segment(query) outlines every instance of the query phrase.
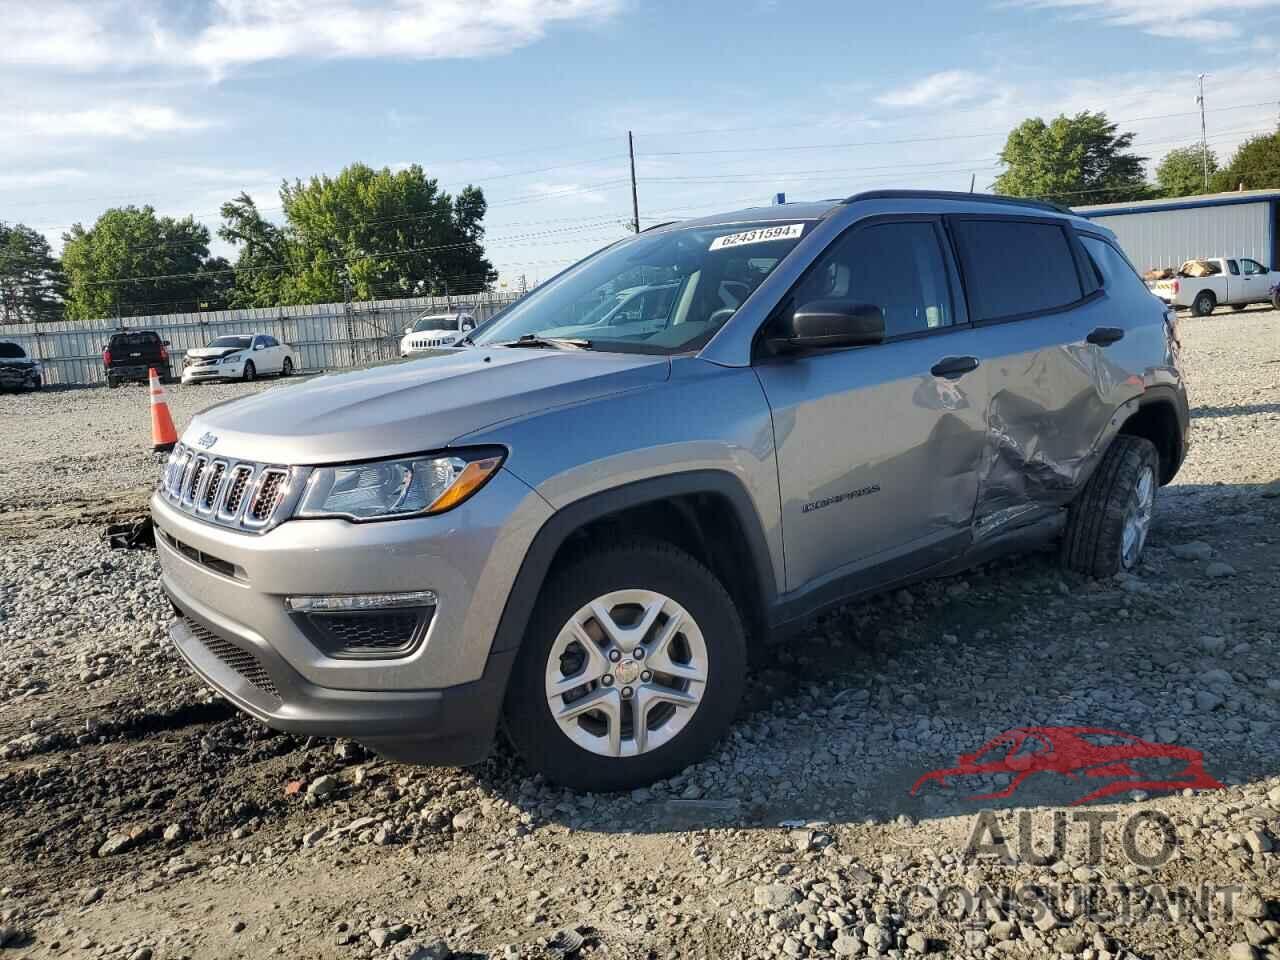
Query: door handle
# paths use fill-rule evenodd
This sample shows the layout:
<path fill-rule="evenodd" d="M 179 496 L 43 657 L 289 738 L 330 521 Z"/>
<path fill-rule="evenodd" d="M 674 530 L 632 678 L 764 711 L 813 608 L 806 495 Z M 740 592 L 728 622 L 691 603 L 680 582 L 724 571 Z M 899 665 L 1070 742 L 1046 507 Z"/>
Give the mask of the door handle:
<path fill-rule="evenodd" d="M 1126 335 L 1123 329 L 1111 327 L 1100 327 L 1094 329 L 1086 338 L 1087 342 L 1101 346 L 1108 346 L 1122 339 Z"/>
<path fill-rule="evenodd" d="M 978 368 L 979 362 L 978 358 L 971 356 L 953 356 L 943 358 L 931 368 L 931 372 L 934 376 L 955 379 Z"/>

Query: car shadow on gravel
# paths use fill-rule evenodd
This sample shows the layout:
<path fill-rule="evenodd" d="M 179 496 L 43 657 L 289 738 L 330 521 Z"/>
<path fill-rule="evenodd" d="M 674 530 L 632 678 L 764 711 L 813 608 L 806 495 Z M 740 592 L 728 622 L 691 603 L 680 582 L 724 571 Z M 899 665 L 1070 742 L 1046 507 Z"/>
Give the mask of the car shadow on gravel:
<path fill-rule="evenodd" d="M 852 823 L 905 816 L 916 819 L 970 814 L 984 807 L 1065 806 L 1080 802 L 1123 803 L 1177 790 L 1262 780 L 1280 771 L 1280 683 L 1272 679 L 1280 611 L 1280 586 L 1273 578 L 1280 550 L 1267 531 L 1280 529 L 1280 498 L 1261 484 L 1185 484 L 1164 491 L 1145 561 L 1134 574 L 1099 582 L 1061 571 L 1054 549 L 1004 558 L 963 574 L 849 605 L 814 623 L 800 640 L 774 649 L 754 669 L 745 708 L 715 756 L 670 781 L 627 795 L 566 798 L 553 808 L 523 799 L 503 782 L 480 775 L 481 785 L 532 812 L 575 829 L 630 833 L 807 822 Z M 1131 736 L 1127 741 L 1100 733 L 1083 738 L 1051 734 L 977 758 L 987 769 L 919 781 L 932 771 L 972 766 L 960 760 L 1004 732 L 1027 728 L 1089 727 Z M 1171 549 L 1193 540 L 1208 544 L 1207 553 L 1183 560 Z"/>

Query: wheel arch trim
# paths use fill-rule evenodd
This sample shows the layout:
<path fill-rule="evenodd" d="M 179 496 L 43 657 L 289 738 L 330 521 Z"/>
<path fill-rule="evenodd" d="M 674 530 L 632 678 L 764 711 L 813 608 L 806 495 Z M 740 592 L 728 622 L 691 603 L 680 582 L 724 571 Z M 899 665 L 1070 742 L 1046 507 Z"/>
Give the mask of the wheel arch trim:
<path fill-rule="evenodd" d="M 710 469 L 684 472 L 635 481 L 587 496 L 564 506 L 546 520 L 533 539 L 508 594 L 491 649 L 491 655 L 516 649 L 522 642 L 526 627 L 554 559 L 570 536 L 590 523 L 635 507 L 696 494 L 724 496 L 733 511 L 746 541 L 754 574 L 766 609 L 776 600 L 775 574 L 765 534 L 746 489 L 736 477 L 724 471 Z"/>

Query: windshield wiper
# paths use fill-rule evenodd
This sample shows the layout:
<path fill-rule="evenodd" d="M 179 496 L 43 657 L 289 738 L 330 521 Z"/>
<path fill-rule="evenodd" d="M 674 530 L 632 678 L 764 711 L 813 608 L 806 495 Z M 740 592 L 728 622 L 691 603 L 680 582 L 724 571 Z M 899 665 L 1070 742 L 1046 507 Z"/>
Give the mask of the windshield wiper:
<path fill-rule="evenodd" d="M 535 334 L 526 334 L 513 341 L 498 343 L 493 346 L 541 348 L 549 348 L 567 350 L 590 350 L 592 346 L 591 341 L 584 339 L 541 337 Z"/>

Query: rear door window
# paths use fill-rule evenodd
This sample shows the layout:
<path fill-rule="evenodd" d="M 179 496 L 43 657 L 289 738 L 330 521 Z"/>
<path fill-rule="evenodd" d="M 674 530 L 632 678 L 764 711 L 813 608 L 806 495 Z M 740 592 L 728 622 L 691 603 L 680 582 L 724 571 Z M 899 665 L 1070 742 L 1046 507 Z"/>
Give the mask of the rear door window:
<path fill-rule="evenodd" d="M 991 220 L 965 218 L 953 222 L 972 319 L 977 322 L 1006 319 L 1046 312 L 1065 307 L 1082 299 L 1083 292 L 1072 248 L 1065 229 L 1059 224 L 1011 219 Z"/>

